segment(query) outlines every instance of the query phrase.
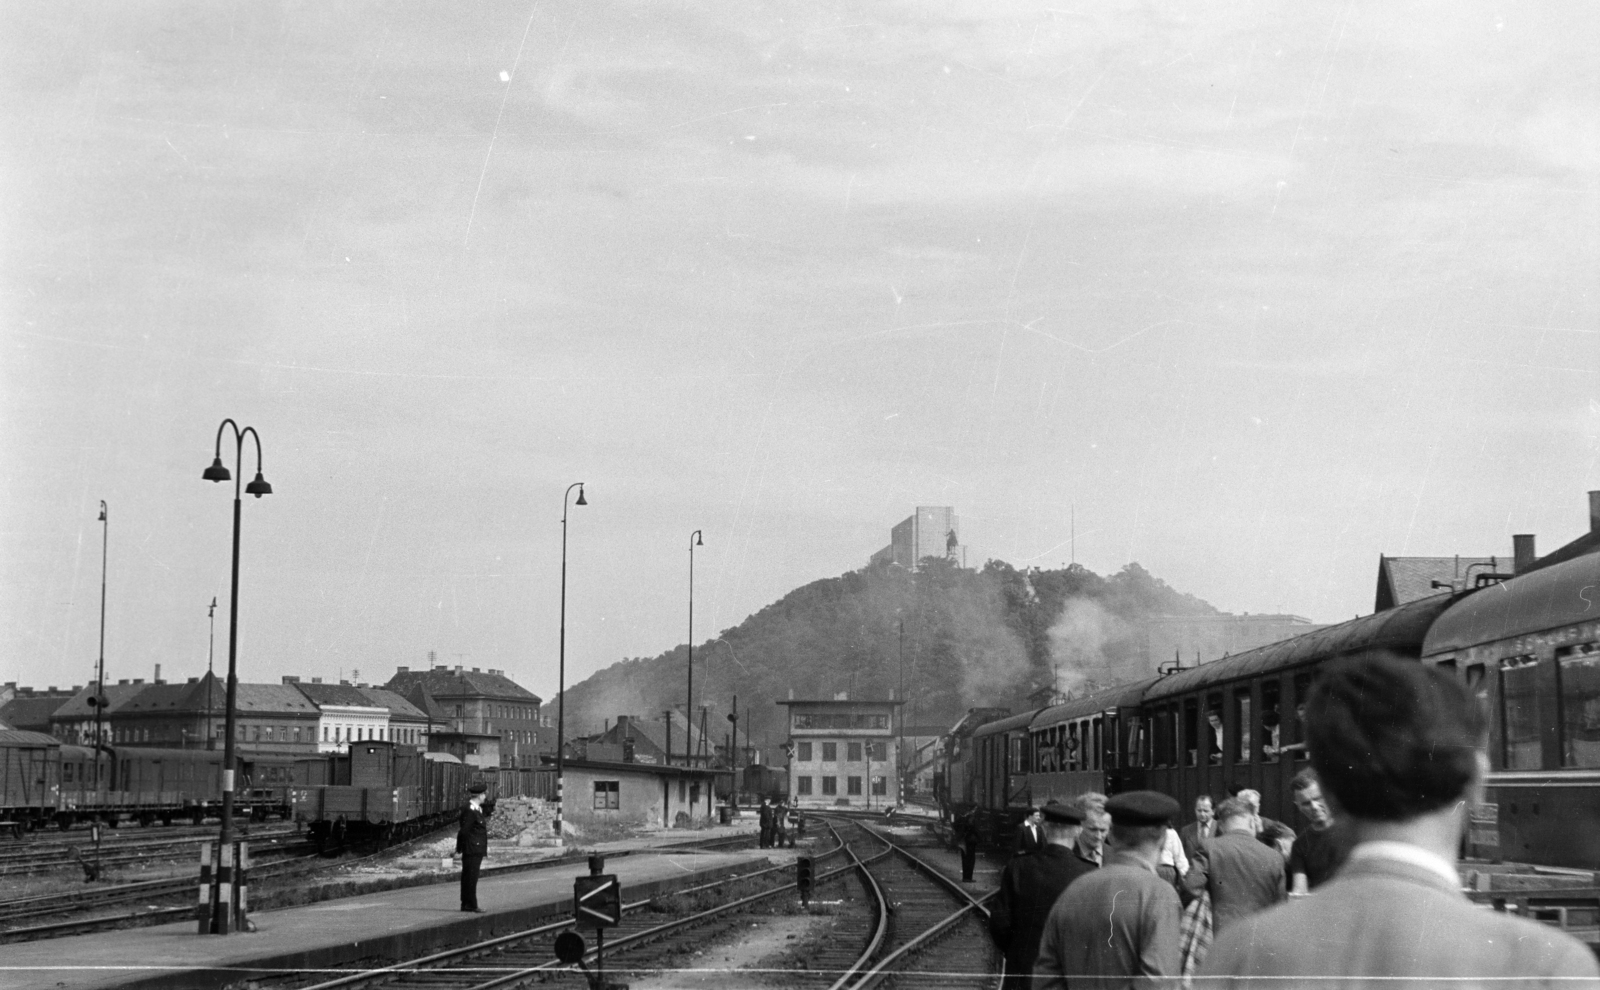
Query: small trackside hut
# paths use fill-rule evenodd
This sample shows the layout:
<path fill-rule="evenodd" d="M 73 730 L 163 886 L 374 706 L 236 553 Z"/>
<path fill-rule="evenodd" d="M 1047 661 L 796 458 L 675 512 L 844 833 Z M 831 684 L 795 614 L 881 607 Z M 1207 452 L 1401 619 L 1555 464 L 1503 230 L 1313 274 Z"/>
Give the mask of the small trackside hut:
<path fill-rule="evenodd" d="M 707 825 L 714 816 L 714 795 L 719 776 L 724 790 L 730 785 L 732 771 L 613 760 L 568 758 L 564 762 L 565 821 L 581 834 L 587 829 L 693 827 Z"/>
<path fill-rule="evenodd" d="M 904 702 L 897 700 L 850 700 L 846 694 L 831 700 L 783 700 L 776 703 L 788 707 L 789 733 L 785 748 L 791 751 L 788 797 L 792 805 L 807 808 L 855 807 L 868 809 L 893 807 L 900 802 L 895 709 Z"/>

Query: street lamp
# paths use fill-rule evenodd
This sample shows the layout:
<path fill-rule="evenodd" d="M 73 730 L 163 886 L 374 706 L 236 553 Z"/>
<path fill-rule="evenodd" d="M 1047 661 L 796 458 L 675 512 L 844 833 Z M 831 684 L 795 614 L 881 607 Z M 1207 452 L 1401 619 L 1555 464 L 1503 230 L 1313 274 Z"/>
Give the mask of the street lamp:
<path fill-rule="evenodd" d="M 692 686 L 693 680 L 693 596 L 694 550 L 696 546 L 703 546 L 702 531 L 697 529 L 691 534 L 689 546 L 689 623 L 686 712 L 686 723 L 692 722 L 693 700 Z M 689 733 L 686 724 L 685 739 L 685 766 L 692 766 L 692 752 L 689 739 Z M 669 750 L 668 763 L 670 764 L 671 755 Z"/>
<path fill-rule="evenodd" d="M 554 827 L 557 840 L 564 844 L 563 819 L 564 759 L 564 662 L 567 526 L 568 500 L 574 487 L 578 488 L 578 495 L 575 505 L 588 505 L 584 495 L 584 483 L 580 482 L 567 486 L 563 500 L 560 617 L 560 626 L 558 656 L 558 731 L 556 761 L 557 774 L 556 785 L 556 813 Z"/>
<path fill-rule="evenodd" d="M 213 703 L 212 702 L 214 693 L 214 661 L 215 613 L 217 602 L 215 595 L 208 609 L 208 616 L 210 631 L 208 645 L 208 680 L 206 696 L 207 704 L 206 729 L 207 737 L 207 750 L 215 750 Z"/>
<path fill-rule="evenodd" d="M 102 744 L 102 722 L 106 701 L 104 690 L 104 657 L 108 544 L 108 504 L 101 499 L 98 520 L 103 523 L 102 584 L 100 616 L 99 653 L 95 690 L 90 700 L 95 709 L 94 741 L 95 753 L 95 774 L 94 781 L 97 792 L 100 784 L 100 756 Z"/>
<path fill-rule="evenodd" d="M 215 482 L 235 481 L 233 512 L 228 670 L 225 698 L 224 749 L 219 860 L 224 863 L 231 847 L 235 767 L 235 727 L 238 599 L 240 544 L 242 459 L 245 433 L 254 437 L 257 453 L 257 471 L 253 480 L 242 491 L 258 498 L 273 492 L 270 484 L 263 477 L 260 439 L 253 427 L 240 428 L 230 417 L 219 425 L 216 439 L 214 461 L 202 474 L 203 479 Z M 234 478 L 221 460 L 221 444 L 224 433 L 230 426 L 233 430 L 236 441 L 236 467 L 240 478 Z M 231 904 L 214 902 L 214 931 L 225 935 L 229 929 Z"/>

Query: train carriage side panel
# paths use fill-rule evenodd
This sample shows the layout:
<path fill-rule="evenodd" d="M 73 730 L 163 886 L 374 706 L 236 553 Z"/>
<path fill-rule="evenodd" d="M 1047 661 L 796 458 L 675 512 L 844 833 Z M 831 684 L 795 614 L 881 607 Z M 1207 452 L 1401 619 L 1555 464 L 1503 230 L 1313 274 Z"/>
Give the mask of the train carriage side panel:
<path fill-rule="evenodd" d="M 1117 793 L 1136 779 L 1128 760 L 1123 722 L 1136 719 L 1144 691 L 1157 680 L 1153 678 L 1125 686 L 1104 690 L 1045 709 L 1029 724 L 1031 759 L 1027 775 L 1027 789 L 1035 806 L 1053 799 L 1063 802 L 1086 792 Z"/>

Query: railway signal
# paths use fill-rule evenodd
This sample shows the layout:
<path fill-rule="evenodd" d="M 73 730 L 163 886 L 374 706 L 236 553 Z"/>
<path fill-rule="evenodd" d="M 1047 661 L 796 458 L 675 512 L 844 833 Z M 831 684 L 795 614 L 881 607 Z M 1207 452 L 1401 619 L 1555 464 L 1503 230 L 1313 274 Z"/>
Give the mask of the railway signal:
<path fill-rule="evenodd" d="M 796 858 L 796 883 L 803 905 L 809 907 L 809 903 L 814 887 L 814 862 L 812 857 L 802 856 Z"/>
<path fill-rule="evenodd" d="M 615 875 L 600 875 L 574 878 L 574 921 L 581 926 L 601 929 L 620 925 L 622 912 L 620 883 Z"/>

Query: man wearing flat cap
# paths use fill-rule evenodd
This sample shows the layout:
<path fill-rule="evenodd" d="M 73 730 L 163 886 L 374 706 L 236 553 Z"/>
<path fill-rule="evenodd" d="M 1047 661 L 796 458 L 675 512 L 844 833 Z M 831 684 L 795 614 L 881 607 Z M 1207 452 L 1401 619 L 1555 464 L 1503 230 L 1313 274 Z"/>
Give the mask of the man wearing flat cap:
<path fill-rule="evenodd" d="M 484 806 L 487 786 L 480 782 L 469 785 L 469 801 L 462 811 L 456 845 L 456 852 L 460 855 L 462 863 L 461 884 L 461 911 L 473 913 L 485 913 L 478 906 L 476 889 L 481 863 L 487 853 L 488 841 L 486 822 L 487 811 Z"/>
<path fill-rule="evenodd" d="M 1066 805 L 1048 804 L 1040 810 L 1041 845 L 1029 855 L 1014 857 L 1003 870 L 995 899 L 991 902 L 990 933 L 1006 959 L 1004 990 L 1028 990 L 1033 986 L 1032 973 L 1045 920 L 1058 897 L 1077 878 L 1095 869 L 1094 864 L 1077 855 L 1072 849 L 1083 821 L 1081 812 Z"/>
<path fill-rule="evenodd" d="M 1111 816 L 1110 851 L 1101 867 L 1073 881 L 1059 897 L 1046 920 L 1034 969 L 1035 990 L 1059 990 L 1085 982 L 1100 988 L 1131 987 L 1164 978 L 1178 978 L 1181 968 L 1180 939 L 1181 906 L 1177 892 L 1156 871 L 1169 824 L 1181 812 L 1176 800 L 1154 791 L 1134 791 L 1108 798 L 1105 809 Z"/>

